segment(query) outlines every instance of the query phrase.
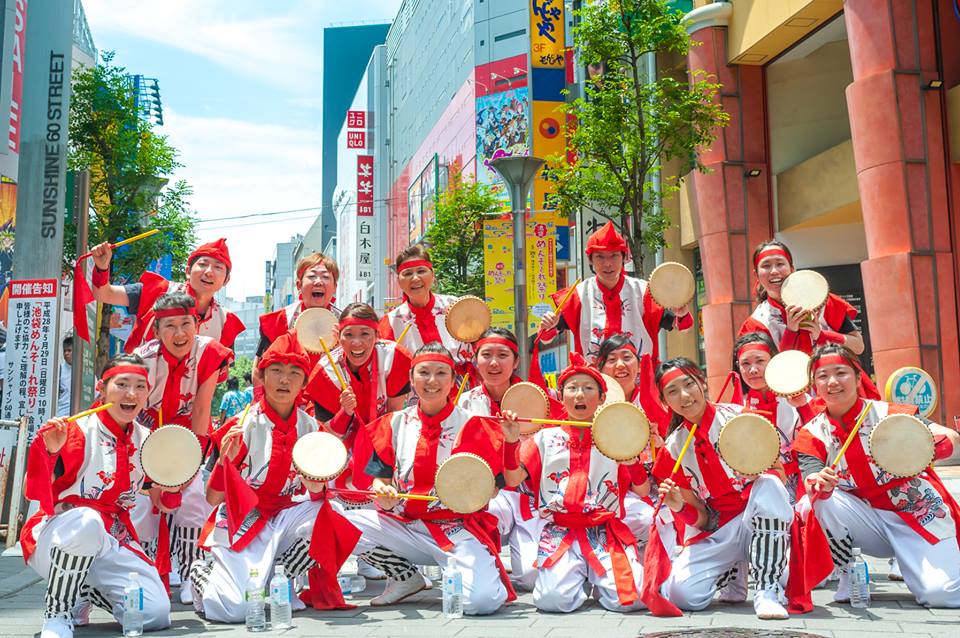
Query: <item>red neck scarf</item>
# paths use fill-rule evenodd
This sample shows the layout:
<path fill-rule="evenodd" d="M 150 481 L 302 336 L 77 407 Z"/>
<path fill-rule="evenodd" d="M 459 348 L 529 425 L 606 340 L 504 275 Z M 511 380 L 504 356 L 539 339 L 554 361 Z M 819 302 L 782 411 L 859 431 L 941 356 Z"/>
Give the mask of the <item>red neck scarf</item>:
<path fill-rule="evenodd" d="M 419 438 L 416 448 L 413 471 L 413 484 L 412 493 L 426 495 L 432 491 L 437 470 L 437 454 L 440 435 L 443 423 L 452 413 L 455 407 L 452 402 L 448 402 L 438 414 L 432 416 L 424 414 L 418 405 L 417 414 L 421 424 Z M 428 502 L 424 501 L 409 501 L 404 508 L 405 512 L 412 514 L 426 514 Z"/>
<path fill-rule="evenodd" d="M 422 343 L 425 344 L 436 341 L 436 342 L 442 342 L 433 312 L 436 300 L 435 294 L 431 293 L 428 303 L 422 307 L 416 307 L 409 298 L 406 299 L 408 307 L 414 316 L 416 326 L 421 336 Z"/>
<path fill-rule="evenodd" d="M 601 293 L 606 314 L 605 323 L 603 334 L 604 338 L 620 333 L 622 329 L 622 319 L 623 311 L 620 296 L 625 280 L 624 275 L 621 274 L 616 285 L 612 289 L 608 289 L 597 279 L 597 286 Z"/>

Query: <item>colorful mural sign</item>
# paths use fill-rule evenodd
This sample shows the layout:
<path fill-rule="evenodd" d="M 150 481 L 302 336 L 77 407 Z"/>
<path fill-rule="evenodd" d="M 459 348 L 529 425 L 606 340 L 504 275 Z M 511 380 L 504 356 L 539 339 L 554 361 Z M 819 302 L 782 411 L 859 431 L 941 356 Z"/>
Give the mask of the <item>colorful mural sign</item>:
<path fill-rule="evenodd" d="M 491 219 L 484 221 L 484 252 L 485 296 L 487 304 L 491 309 L 493 326 L 514 330 L 513 297 L 513 267 L 512 222 L 507 215 L 502 218 Z"/>

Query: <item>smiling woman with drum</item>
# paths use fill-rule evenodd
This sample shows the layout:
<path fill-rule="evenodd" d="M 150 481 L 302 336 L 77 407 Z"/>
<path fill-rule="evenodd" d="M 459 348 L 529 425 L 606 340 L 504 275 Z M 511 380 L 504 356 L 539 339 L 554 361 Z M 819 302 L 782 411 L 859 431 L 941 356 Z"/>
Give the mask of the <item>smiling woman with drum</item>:
<path fill-rule="evenodd" d="M 640 462 L 620 463 L 601 453 L 594 444 L 591 428 L 563 425 L 542 429 L 523 443 L 519 463 L 505 455 L 505 475 L 508 485 L 526 484 L 545 523 L 539 542 L 539 557 L 532 602 L 541 611 L 570 612 L 582 606 L 588 598 L 584 585 L 588 582 L 595 588 L 600 605 L 611 611 L 625 612 L 643 608 L 639 595 L 643 574 L 635 537 L 624 520 L 623 498 L 627 490 L 645 497 L 650 488 L 646 471 Z M 605 381 L 597 369 L 587 366 L 579 354 L 571 353 L 571 363 L 559 376 L 558 383 L 567 418 L 589 422 L 604 401 L 606 390 Z M 512 411 L 504 417 L 518 418 Z"/>
<path fill-rule="evenodd" d="M 341 526 L 348 531 L 351 527 L 334 512 L 324 498 L 294 499 L 305 494 L 320 495 L 325 488 L 324 477 L 308 478 L 294 466 L 294 447 L 299 440 L 318 432 L 318 423 L 296 404 L 305 381 L 310 359 L 293 336 L 288 332 L 275 340 L 259 360 L 265 396 L 219 428 L 213 437 L 217 443 L 216 464 L 207 489 L 207 500 L 216 508 L 204 528 L 202 542 L 209 550 L 209 557 L 190 566 L 195 608 L 209 620 L 220 622 L 243 622 L 245 615 L 245 593 L 252 584 L 262 589 L 269 583 L 275 563 L 283 565 L 288 576 L 293 580 L 315 564 L 314 556 L 330 543 L 329 535 L 336 534 L 339 542 L 346 542 L 350 533 L 338 534 Z M 328 596 L 339 593 L 334 572 L 325 581 Z M 293 610 L 305 608 L 299 597 L 292 596 Z"/>
<path fill-rule="evenodd" d="M 355 551 L 359 557 L 385 572 L 389 578 L 383 594 L 370 600 L 372 606 L 392 605 L 425 588 L 425 583 L 414 565 L 446 565 L 452 559 L 461 567 L 463 579 L 463 613 L 470 615 L 492 614 L 508 599 L 516 597 L 500 561 L 496 519 L 486 511 L 473 511 L 474 507 L 453 509 L 457 504 L 395 498 L 397 494 L 436 495 L 441 491 L 441 473 L 449 474 L 456 486 L 455 496 L 477 497 L 481 508 L 495 495 L 494 477 L 504 470 L 503 448 L 512 449 L 515 457 L 517 443 L 504 445 L 504 433 L 496 421 L 473 415 L 451 403 L 451 392 L 454 387 L 454 362 L 448 351 L 437 342 L 419 348 L 412 361 L 411 382 L 419 398 L 418 404 L 382 417 L 368 426 L 375 452 L 367 467 L 380 511 L 357 509 L 344 513 L 363 533 Z M 460 462 L 483 471 L 482 481 L 474 479 L 472 474 L 446 473 L 451 463 L 455 466 Z"/>
<path fill-rule="evenodd" d="M 427 250 L 422 244 L 415 244 L 401 251 L 395 261 L 395 268 L 404 301 L 384 316 L 379 325 L 379 334 L 383 339 L 400 340 L 399 344 L 409 352 L 414 352 L 426 343 L 439 342 L 453 354 L 458 376 L 462 376 L 469 368 L 473 353 L 472 345 L 457 340 L 448 332 L 445 319 L 446 311 L 459 299 L 450 295 L 436 294 L 432 291 L 435 278 L 432 264 Z"/>
<path fill-rule="evenodd" d="M 142 590 L 144 631 L 163 629 L 170 625 L 170 603 L 165 587 L 152 561 L 148 559 L 138 541 L 128 513 L 146 479 L 137 451 L 149 435 L 149 429 L 135 421 L 147 400 L 150 388 L 143 359 L 136 355 L 121 354 L 112 358 L 105 366 L 97 386 L 99 398 L 93 407 L 110 405 L 104 410 L 78 418 L 53 418 L 41 428 L 30 448 L 25 487 L 27 499 L 39 501 L 39 510 L 26 521 L 20 537 L 24 560 L 42 577 L 48 578 L 42 636 L 73 637 L 74 621 L 86 624 L 90 610 L 90 596 L 81 596 L 82 586 L 111 606 L 114 619 L 122 621 L 124 592 L 129 573 L 137 574 Z"/>
<path fill-rule="evenodd" d="M 597 361 L 599 370 L 604 374 L 616 380 L 622 389 L 626 401 L 630 402 L 642 409 L 649 419 L 657 424 L 658 430 L 654 435 L 654 443 L 659 448 L 663 443 L 661 436 L 665 436 L 669 421 L 669 414 L 657 396 L 653 379 L 654 370 L 651 356 L 647 354 L 639 355 L 634 345 L 626 335 L 617 334 L 608 338 L 601 344 Z"/>
<path fill-rule="evenodd" d="M 731 578 L 738 563 L 748 561 L 757 590 L 754 597 L 754 610 L 760 619 L 786 619 L 787 611 L 780 602 L 780 580 L 787 566 L 787 550 L 793 513 L 784 484 L 777 476 L 764 473 L 754 476 L 740 475 L 717 453 L 721 430 L 743 411 L 740 405 L 710 403 L 705 394 L 706 382 L 698 366 L 684 357 L 661 363 L 655 375 L 661 396 L 673 413 L 672 430 L 654 468 L 661 499 L 672 511 L 675 519 L 697 529 L 695 535 L 688 531 L 686 544 L 673 564 L 671 573 L 663 587 L 664 596 L 683 610 L 702 610 L 710 604 L 718 588 Z M 773 449 L 770 458 L 775 462 L 778 450 L 776 436 L 771 432 Z M 761 444 L 751 439 L 740 442 L 751 451 Z"/>
<path fill-rule="evenodd" d="M 931 607 L 960 607 L 960 508 L 930 464 L 936 459 L 956 458 L 960 445 L 960 434 L 943 426 L 911 416 L 916 407 L 864 400 L 857 394 L 859 363 L 852 352 L 835 344 L 818 348 L 811 357 L 810 372 L 814 388 L 827 409 L 803 427 L 794 446 L 816 516 L 828 537 L 834 565 L 845 568 L 855 546 L 876 557 L 897 557 L 904 581 L 919 604 Z M 850 597 L 847 575 L 842 573 L 835 600 L 848 601 Z"/>

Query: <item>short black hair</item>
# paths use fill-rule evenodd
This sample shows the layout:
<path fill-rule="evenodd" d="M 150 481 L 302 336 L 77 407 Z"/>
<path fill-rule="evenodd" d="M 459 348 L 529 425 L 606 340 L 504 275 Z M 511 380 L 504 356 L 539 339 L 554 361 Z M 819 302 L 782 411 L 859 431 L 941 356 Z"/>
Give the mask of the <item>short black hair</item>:
<path fill-rule="evenodd" d="M 188 310 L 196 307 L 196 300 L 191 296 L 182 292 L 170 292 L 158 298 L 153 307 L 154 312 L 169 309 L 183 309 Z"/>
<path fill-rule="evenodd" d="M 100 373 L 101 378 L 109 369 L 123 365 L 130 365 L 142 367 L 146 370 L 147 366 L 145 361 L 140 355 L 129 353 L 120 353 L 110 358 L 104 365 Z"/>
<path fill-rule="evenodd" d="M 67 335 L 62 341 L 62 349 L 66 349 L 68 347 L 73 348 L 74 343 L 74 339 L 73 335 Z"/>
<path fill-rule="evenodd" d="M 228 390 L 232 390 L 234 391 L 239 389 L 239 379 L 231 376 L 227 379 L 226 383 Z"/>
<path fill-rule="evenodd" d="M 602 342 L 600 346 L 597 358 L 597 365 L 598 369 L 602 369 L 610 355 L 615 351 L 633 345 L 632 341 L 624 333 L 617 333 L 609 337 Z"/>

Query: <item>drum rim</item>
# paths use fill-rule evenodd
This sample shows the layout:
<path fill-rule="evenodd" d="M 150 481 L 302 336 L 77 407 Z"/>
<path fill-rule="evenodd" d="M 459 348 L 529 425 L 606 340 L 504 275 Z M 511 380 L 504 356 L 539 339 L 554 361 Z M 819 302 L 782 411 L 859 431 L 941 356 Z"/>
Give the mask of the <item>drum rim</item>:
<path fill-rule="evenodd" d="M 336 435 L 326 432 L 318 430 L 319 431 L 310 432 L 298 438 L 291 451 L 291 463 L 300 475 L 308 480 L 322 482 L 333 480 L 342 474 L 348 466 L 350 458 L 349 453 L 342 441 Z M 298 443 L 313 434 L 327 435 L 323 438 L 331 437 L 340 442 L 346 452 L 343 465 L 336 473 L 330 476 L 320 477 L 307 472 L 297 463 L 294 452 Z"/>
<path fill-rule="evenodd" d="M 151 431 L 144 440 L 137 451 L 141 469 L 146 477 L 148 477 L 151 483 L 162 487 L 173 488 L 177 488 L 188 484 L 196 477 L 203 465 L 203 447 L 196 435 L 191 429 L 178 424 L 170 424 L 161 426 Z M 200 461 L 198 467 L 189 478 L 181 483 L 175 484 L 169 484 L 156 480 L 153 476 L 149 475 L 143 458 L 143 453 L 152 435 L 156 432 L 166 428 L 178 428 L 191 434 L 200 451 Z"/>
<path fill-rule="evenodd" d="M 626 402 L 627 398 L 620 385 L 615 378 L 610 375 L 600 372 L 601 375 L 604 379 L 604 381 L 607 386 L 607 390 L 605 393 L 606 397 L 604 402 L 599 407 L 619 402 Z M 609 397 L 611 384 L 615 384 L 615 386 L 623 396 L 623 399 L 610 400 Z"/>
<path fill-rule="evenodd" d="M 612 460 L 620 462 L 635 458 L 648 446 L 652 431 L 652 426 L 649 418 L 642 408 L 628 401 L 619 401 L 600 405 L 594 415 L 594 424 L 591 428 L 591 432 L 594 445 L 600 453 Z M 601 444 L 599 444 L 596 435 L 597 432 L 596 427 L 597 419 L 603 411 L 605 409 L 611 406 L 618 406 L 621 405 L 627 405 L 641 414 L 647 423 L 647 441 L 640 448 L 638 454 L 628 456 L 619 454 L 615 455 L 603 450 Z"/>
<path fill-rule="evenodd" d="M 448 308 L 444 316 L 444 323 L 450 335 L 462 343 L 473 343 L 473 341 L 465 341 L 455 334 L 450 325 L 450 313 L 455 307 L 455 306 L 463 301 L 469 300 L 471 301 L 476 300 L 483 306 L 487 327 L 481 333 L 486 331 L 490 326 L 492 322 L 492 312 L 484 299 L 474 295 L 465 295 L 460 297 L 452 304 Z M 477 339 L 480 339 L 478 334 Z"/>
<path fill-rule="evenodd" d="M 658 265 L 652 270 L 648 279 L 648 286 L 652 282 L 655 274 L 666 269 L 664 267 L 672 268 L 675 266 L 681 266 L 693 279 L 693 285 L 688 299 L 682 303 L 676 306 L 668 306 L 671 307 L 681 307 L 692 302 L 696 294 L 696 281 L 690 269 L 680 262 L 672 261 L 667 261 Z M 655 286 L 651 286 L 650 292 L 656 302 L 663 307 L 666 307 L 658 300 L 654 290 Z"/>
<path fill-rule="evenodd" d="M 829 298 L 829 291 L 830 293 L 829 283 L 822 274 L 812 269 L 802 269 L 791 272 L 781 285 L 781 299 L 783 299 L 784 305 L 794 305 L 789 303 L 784 298 L 784 289 L 787 288 L 787 282 L 791 276 L 801 273 L 800 281 L 807 277 L 812 277 L 818 281 L 822 281 L 825 285 L 825 291 L 823 300 L 817 306 L 810 308 L 802 308 L 807 312 L 817 312 L 823 308 Z M 813 275 L 806 274 L 813 273 Z"/>
<path fill-rule="evenodd" d="M 294 321 L 292 329 L 296 337 L 299 344 L 306 350 L 311 353 L 315 354 L 323 352 L 323 347 L 319 344 L 305 343 L 306 339 L 301 339 L 301 331 L 296 327 L 303 317 L 312 314 L 328 313 L 333 318 L 335 327 L 339 321 L 335 313 L 326 308 L 313 307 L 303 310 Z M 334 343 L 327 343 L 328 348 L 332 350 L 338 344 Z"/>
<path fill-rule="evenodd" d="M 810 356 L 804 352 L 799 350 L 784 350 L 771 357 L 764 370 L 764 380 L 771 392 L 780 397 L 789 398 L 802 395 L 810 389 L 811 383 L 808 372 L 809 366 Z M 806 383 L 802 389 L 788 393 L 775 389 L 767 377 L 770 366 L 777 357 L 782 357 L 779 362 L 787 361 L 787 357 L 795 358 L 799 356 L 791 353 L 798 353 L 803 356 L 806 363 L 804 367 L 804 372 Z M 783 357 L 780 355 L 787 355 Z"/>
<path fill-rule="evenodd" d="M 768 419 L 762 415 L 754 413 L 742 413 L 733 417 L 723 425 L 718 436 L 716 447 L 717 451 L 724 463 L 741 476 L 754 476 L 762 474 L 772 468 L 780 458 L 780 437 L 773 423 Z M 757 472 L 745 472 L 732 466 L 724 455 L 722 449 L 721 444 L 723 433 L 730 424 L 743 417 L 747 417 L 751 420 L 760 419 L 768 425 L 774 438 L 775 446 L 775 450 L 772 461 L 764 468 Z"/>
<path fill-rule="evenodd" d="M 933 435 L 929 428 L 921 419 L 914 415 L 897 413 L 895 414 L 888 414 L 879 420 L 872 429 L 868 438 L 869 456 L 872 462 L 889 475 L 896 478 L 905 478 L 917 476 L 932 465 L 935 460 L 935 440 Z M 928 440 L 930 444 L 931 451 L 930 458 L 926 465 L 918 472 L 911 474 L 904 474 L 892 472 L 886 467 L 877 462 L 876 458 L 873 454 L 873 435 L 881 425 L 891 417 L 895 417 L 898 420 L 907 419 L 914 422 L 923 428 L 923 429 L 929 436 Z"/>
<path fill-rule="evenodd" d="M 496 478 L 489 463 L 482 457 L 474 453 L 468 452 L 457 452 L 452 454 L 438 466 L 434 478 L 434 490 L 443 507 L 458 514 L 468 515 L 482 510 L 484 506 L 472 511 L 466 512 L 455 510 L 449 507 L 448 503 L 440 497 L 440 491 L 437 487 L 441 472 L 451 459 L 457 458 L 468 457 L 475 459 L 483 464 L 489 472 L 492 479 L 493 490 L 490 497 L 486 502 L 488 504 L 496 494 Z"/>
<path fill-rule="evenodd" d="M 528 381 L 522 381 L 511 385 L 505 392 L 501 400 L 501 411 L 503 408 L 503 401 L 512 388 L 519 386 L 529 386 L 537 390 L 539 395 L 543 397 L 544 411 L 544 417 L 531 417 L 534 418 L 549 418 L 550 414 L 550 409 L 549 398 L 544 390 L 536 384 Z M 520 425 L 521 434 L 526 435 L 531 435 L 542 429 L 543 424 L 535 423 L 521 422 Z"/>

